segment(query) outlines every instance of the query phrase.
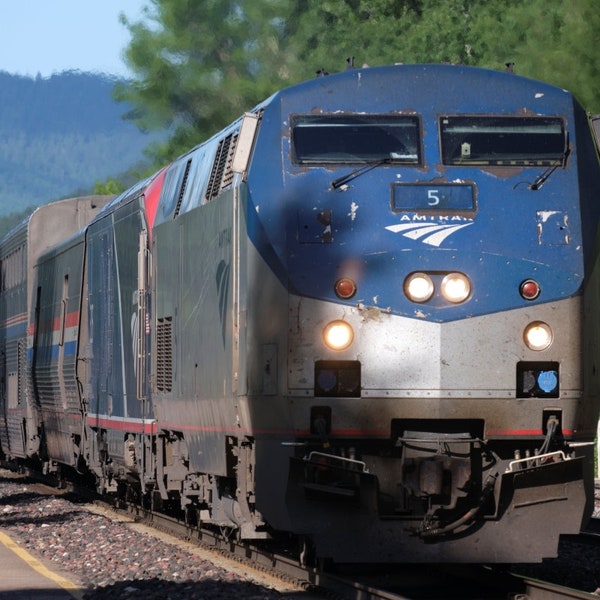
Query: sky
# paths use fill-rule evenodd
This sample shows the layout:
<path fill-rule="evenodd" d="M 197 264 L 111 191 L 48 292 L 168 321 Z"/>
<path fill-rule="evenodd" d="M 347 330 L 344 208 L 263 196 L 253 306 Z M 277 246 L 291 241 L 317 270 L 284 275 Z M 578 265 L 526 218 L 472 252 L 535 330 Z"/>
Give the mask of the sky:
<path fill-rule="evenodd" d="M 100 72 L 115 76 L 127 77 L 131 76 L 124 63 L 122 55 L 130 40 L 129 30 L 119 22 L 119 14 L 124 13 L 128 19 L 135 21 L 142 19 L 142 7 L 150 4 L 149 0 L 0 0 L 0 71 L 34 77 L 40 74 L 43 78 L 67 70 L 79 70 L 85 72 Z"/>

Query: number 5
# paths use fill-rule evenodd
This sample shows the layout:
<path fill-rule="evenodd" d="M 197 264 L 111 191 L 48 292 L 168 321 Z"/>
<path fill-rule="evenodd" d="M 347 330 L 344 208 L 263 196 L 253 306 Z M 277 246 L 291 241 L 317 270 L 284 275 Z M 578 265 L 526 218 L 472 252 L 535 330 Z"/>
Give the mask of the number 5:
<path fill-rule="evenodd" d="M 435 189 L 432 189 L 428 190 L 428 198 L 429 202 L 427 203 L 431 206 L 434 206 L 438 204 L 439 204 L 440 200 L 439 196 L 437 195 L 439 190 Z"/>

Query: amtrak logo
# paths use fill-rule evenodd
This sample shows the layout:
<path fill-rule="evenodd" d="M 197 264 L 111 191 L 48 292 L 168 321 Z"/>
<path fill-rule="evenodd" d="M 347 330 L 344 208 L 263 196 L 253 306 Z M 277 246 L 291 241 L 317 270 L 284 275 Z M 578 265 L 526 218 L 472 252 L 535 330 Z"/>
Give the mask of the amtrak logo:
<path fill-rule="evenodd" d="M 473 224 L 473 221 L 459 224 L 439 224 L 410 221 L 412 222 L 387 226 L 386 229 L 395 233 L 402 233 L 403 236 L 415 240 L 419 240 L 426 244 L 438 247 L 452 234 L 460 230 Z"/>

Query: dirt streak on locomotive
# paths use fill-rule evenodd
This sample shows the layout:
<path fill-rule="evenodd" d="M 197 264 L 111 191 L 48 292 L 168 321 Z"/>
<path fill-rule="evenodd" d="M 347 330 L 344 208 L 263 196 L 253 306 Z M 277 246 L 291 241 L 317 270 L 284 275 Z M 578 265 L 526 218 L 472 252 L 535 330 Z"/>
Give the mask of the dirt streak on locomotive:
<path fill-rule="evenodd" d="M 575 533 L 591 512 L 594 440 L 598 418 L 599 269 L 597 228 L 600 209 L 598 157 L 587 115 L 567 91 L 511 74 L 451 65 L 401 65 L 351 70 L 281 90 L 204 143 L 115 199 L 77 198 L 43 206 L 2 241 L 0 443 L 5 457 L 39 462 L 47 469 L 73 469 L 93 475 L 100 491 L 135 491 L 153 507 L 174 506 L 192 523 L 213 524 L 244 539 L 261 539 L 292 531 L 321 557 L 341 562 L 533 562 L 555 554 L 560 533 Z"/>

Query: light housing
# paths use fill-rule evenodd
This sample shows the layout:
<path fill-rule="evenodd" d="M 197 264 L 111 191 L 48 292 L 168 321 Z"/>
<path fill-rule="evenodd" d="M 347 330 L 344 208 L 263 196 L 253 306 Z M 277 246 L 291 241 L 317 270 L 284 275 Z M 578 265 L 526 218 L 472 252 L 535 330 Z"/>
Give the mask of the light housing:
<path fill-rule="evenodd" d="M 345 397 L 358 398 L 361 394 L 361 365 L 359 361 L 351 361 L 343 360 L 327 361 L 321 360 L 315 362 L 315 376 L 314 393 L 315 397 Z M 331 409 L 329 409 L 329 416 L 328 421 L 330 429 L 331 417 Z M 311 423 L 313 423 L 312 412 L 314 411 L 311 408 Z M 313 427 L 311 424 L 311 433 L 315 433 Z M 319 414 L 318 416 L 322 418 L 326 415 Z"/>
<path fill-rule="evenodd" d="M 404 290 L 406 295 L 412 302 L 421 303 L 427 302 L 434 295 L 434 285 L 432 279 L 428 274 L 421 272 L 416 272 L 409 275 L 404 282 Z"/>
<path fill-rule="evenodd" d="M 346 300 L 351 298 L 355 295 L 357 290 L 357 286 L 353 279 L 346 277 L 342 277 L 336 281 L 334 286 L 334 290 L 337 296 L 341 299 Z"/>
<path fill-rule="evenodd" d="M 456 304 L 463 302 L 468 299 L 471 293 L 471 283 L 468 277 L 462 273 L 454 272 L 446 275 L 441 282 L 441 294 L 449 302 Z"/>
<path fill-rule="evenodd" d="M 531 279 L 527 279 L 521 283 L 519 288 L 520 294 L 524 299 L 530 301 L 534 300 L 538 298 L 541 292 L 541 287 L 535 280 Z"/>
<path fill-rule="evenodd" d="M 529 398 L 533 397 L 544 398 L 558 398 L 560 394 L 560 378 L 559 363 L 554 361 L 517 362 L 517 377 L 516 396 L 519 398 Z M 552 409 L 553 413 L 557 409 Z"/>
<path fill-rule="evenodd" d="M 335 320 L 328 324 L 323 331 L 323 337 L 326 345 L 333 350 L 343 350 L 347 348 L 352 344 L 354 336 L 353 329 L 347 322 L 340 320 Z"/>
<path fill-rule="evenodd" d="M 525 328 L 523 336 L 526 344 L 529 349 L 536 351 L 542 351 L 547 349 L 552 344 L 553 338 L 553 333 L 551 327 L 546 323 L 542 321 L 534 321 Z"/>

